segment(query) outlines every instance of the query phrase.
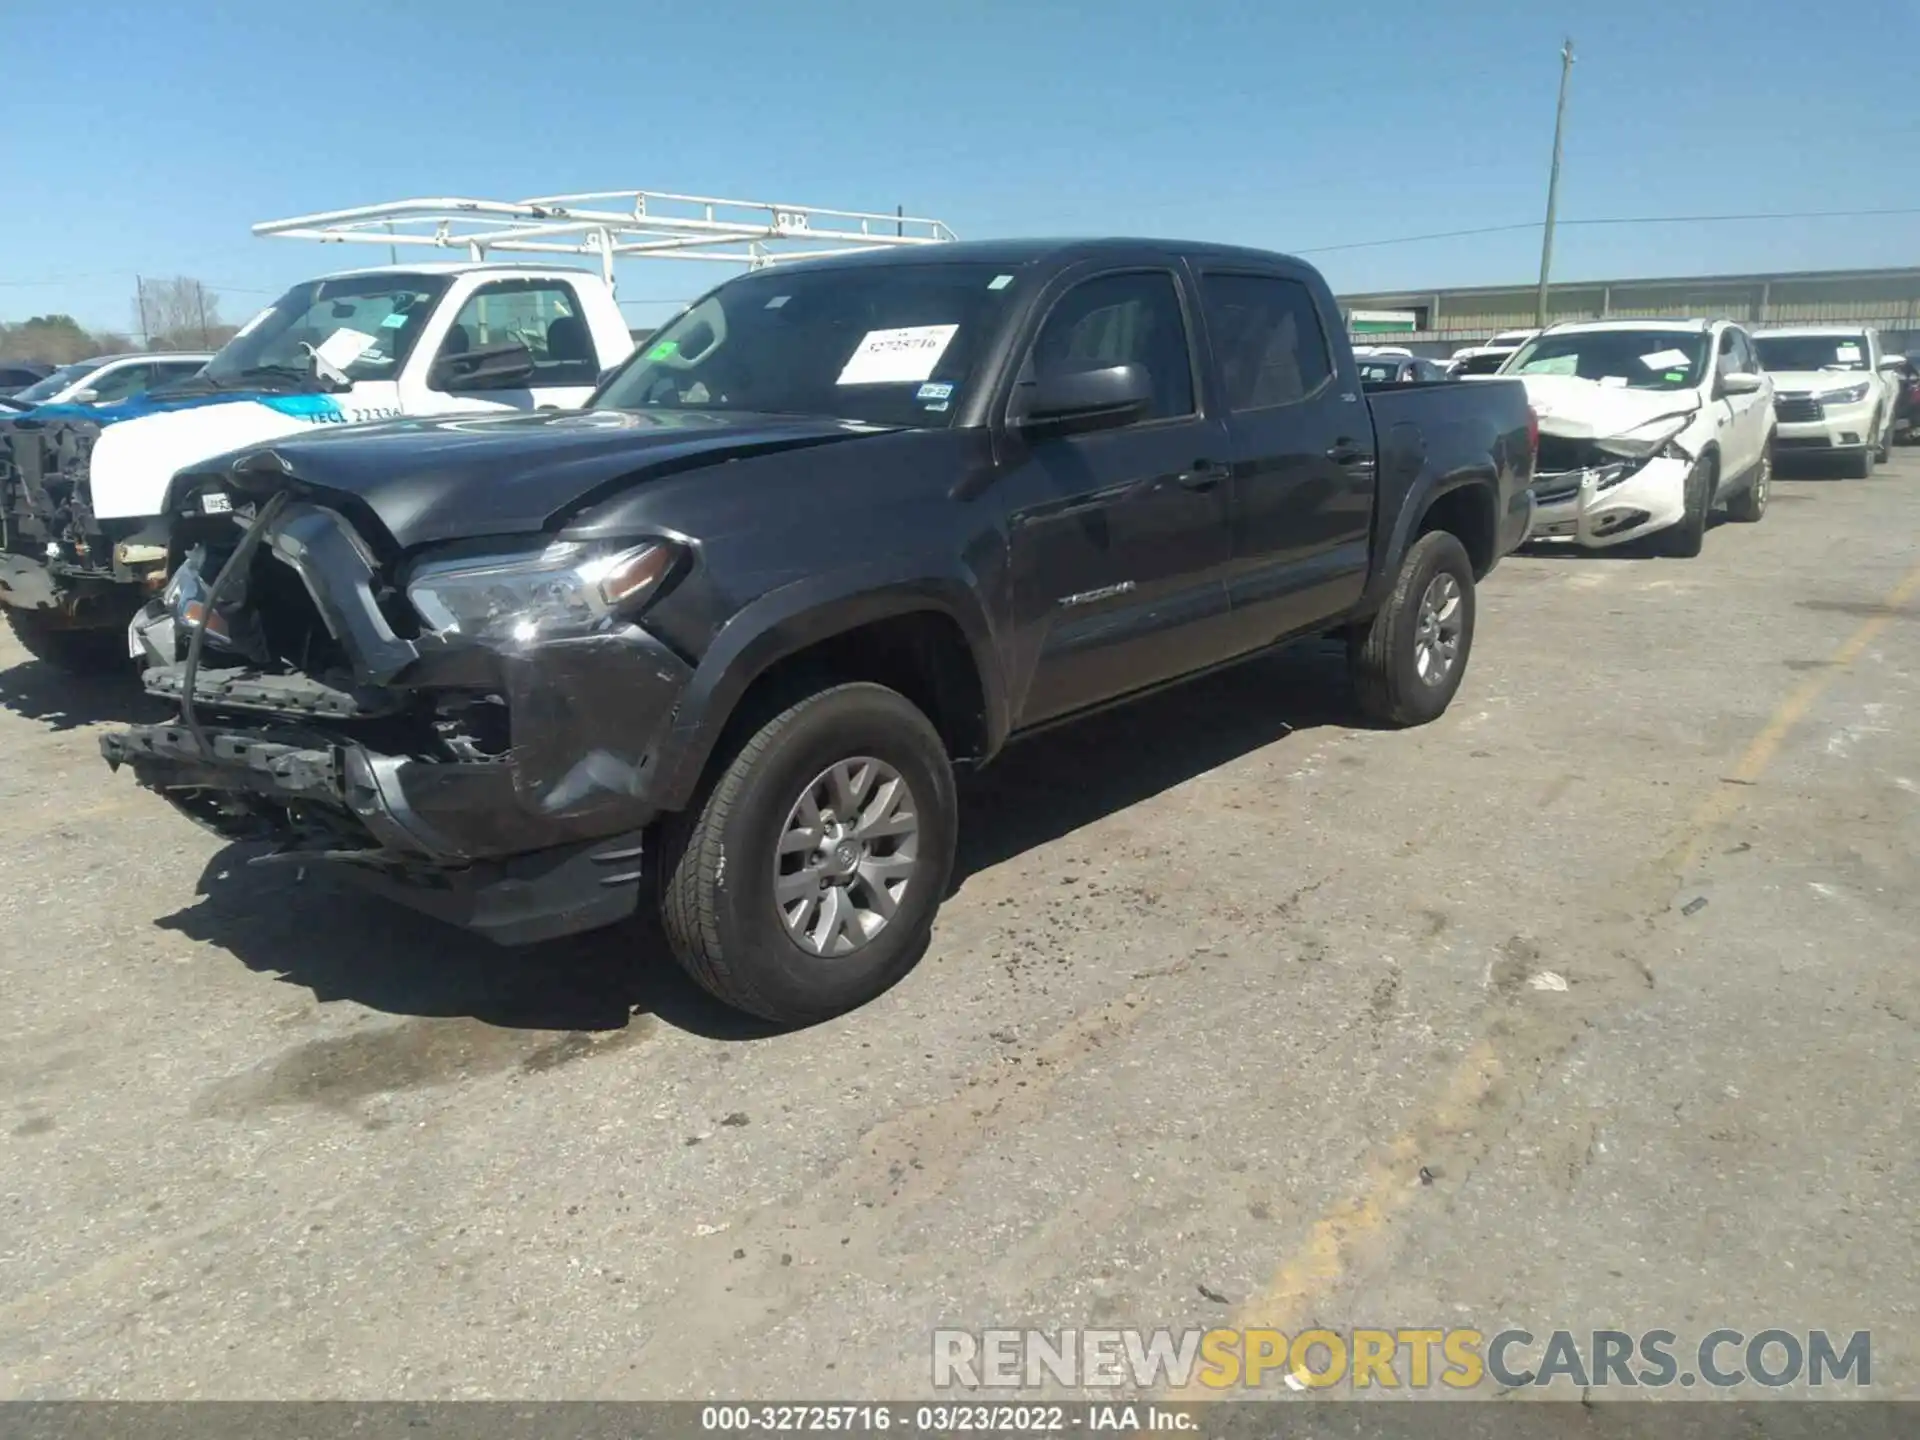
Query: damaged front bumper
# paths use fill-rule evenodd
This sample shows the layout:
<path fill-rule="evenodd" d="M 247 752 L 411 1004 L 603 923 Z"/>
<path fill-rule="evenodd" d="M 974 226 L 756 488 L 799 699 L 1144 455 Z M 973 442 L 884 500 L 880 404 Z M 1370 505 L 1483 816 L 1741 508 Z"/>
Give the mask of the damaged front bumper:
<path fill-rule="evenodd" d="M 142 596 L 152 594 L 164 581 L 168 548 L 155 520 L 126 519 L 102 522 L 93 514 L 90 471 L 93 444 L 104 426 L 87 418 L 37 418 L 29 414 L 0 420 L 0 604 L 28 610 L 59 610 L 77 625 L 118 626 Z"/>
<path fill-rule="evenodd" d="M 258 731 L 204 730 L 205 747 L 182 725 L 154 725 L 102 736 L 101 752 L 115 770 L 123 764 L 187 815 L 228 839 L 269 841 L 280 847 L 254 862 L 330 864 L 366 887 L 502 944 L 528 943 L 615 923 L 634 912 L 641 882 L 642 829 L 484 859 L 461 859 L 455 847 L 498 830 L 514 813 L 508 785 L 474 775 L 448 786 L 421 772 L 428 767 L 316 737 L 314 743 L 295 743 Z"/>
<path fill-rule="evenodd" d="M 191 818 L 230 840 L 268 841 L 277 848 L 261 862 L 329 864 L 362 884 L 502 943 L 523 943 L 614 923 L 634 910 L 640 887 L 641 836 L 655 816 L 654 781 L 691 668 L 638 624 L 495 647 L 402 632 L 372 553 L 337 512 L 296 503 L 268 520 L 256 566 L 284 568 L 256 577 L 257 597 L 284 646 L 287 616 L 310 604 L 311 648 L 335 655 L 333 666 L 264 665 L 206 642 L 189 691 L 185 638 L 208 612 L 183 613 L 177 586 L 135 618 L 131 640 L 150 662 L 143 678 L 149 693 L 183 701 L 180 721 L 121 730 L 101 738 L 102 755 Z M 225 615 L 223 600 L 212 610 L 218 626 L 243 617 Z"/>
<path fill-rule="evenodd" d="M 1657 455 L 1634 468 L 1618 463 L 1536 476 L 1532 489 L 1536 509 L 1530 538 L 1536 541 L 1564 541 L 1595 549 L 1621 544 L 1678 524 L 1685 516 L 1688 460 Z"/>

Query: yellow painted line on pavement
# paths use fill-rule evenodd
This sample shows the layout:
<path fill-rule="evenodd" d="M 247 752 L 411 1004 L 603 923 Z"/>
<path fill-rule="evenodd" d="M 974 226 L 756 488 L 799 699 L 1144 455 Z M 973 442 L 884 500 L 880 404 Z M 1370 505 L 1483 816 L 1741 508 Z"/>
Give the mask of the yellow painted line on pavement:
<path fill-rule="evenodd" d="M 1482 1038 L 1469 1051 L 1441 1089 L 1440 1097 L 1412 1124 L 1383 1145 L 1368 1162 L 1360 1181 L 1346 1200 L 1329 1210 L 1312 1226 L 1303 1245 L 1281 1262 L 1265 1285 L 1238 1307 L 1231 1323 L 1236 1328 L 1268 1327 L 1292 1334 L 1313 1312 L 1315 1305 L 1352 1272 L 1363 1252 L 1379 1250 L 1394 1219 L 1422 1191 L 1415 1163 L 1434 1137 L 1460 1133 L 1472 1126 L 1476 1109 L 1499 1083 L 1507 1069 L 1493 1039 Z M 1920 594 L 1920 565 L 1916 565 L 1834 654 L 1828 665 L 1790 692 L 1746 748 L 1728 779 L 1748 783 L 1758 780 L 1777 756 L 1787 737 L 1832 684 L 1867 650 L 1903 604 Z M 1741 787 L 1722 784 L 1695 809 L 1661 863 L 1679 869 L 1692 864 L 1711 835 L 1742 803 Z"/>

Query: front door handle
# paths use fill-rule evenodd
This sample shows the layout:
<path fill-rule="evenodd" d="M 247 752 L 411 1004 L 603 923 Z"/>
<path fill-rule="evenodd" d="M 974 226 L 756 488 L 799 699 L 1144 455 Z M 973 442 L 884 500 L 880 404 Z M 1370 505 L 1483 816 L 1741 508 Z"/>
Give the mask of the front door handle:
<path fill-rule="evenodd" d="M 1226 467 L 1207 459 L 1195 460 L 1190 468 L 1173 476 L 1173 482 L 1183 488 L 1194 491 L 1204 491 L 1212 489 L 1227 477 Z"/>
<path fill-rule="evenodd" d="M 1336 464 L 1344 466 L 1355 464 L 1368 458 L 1366 451 L 1354 441 L 1343 437 L 1335 441 L 1325 453 L 1328 459 Z"/>

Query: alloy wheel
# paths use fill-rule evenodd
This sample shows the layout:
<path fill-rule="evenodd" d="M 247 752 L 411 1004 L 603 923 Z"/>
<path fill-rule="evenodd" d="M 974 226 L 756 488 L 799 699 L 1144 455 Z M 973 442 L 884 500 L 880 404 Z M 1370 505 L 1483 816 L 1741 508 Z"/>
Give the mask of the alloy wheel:
<path fill-rule="evenodd" d="M 890 924 L 913 881 L 920 834 L 919 812 L 912 791 L 898 770 L 878 758 L 863 756 L 840 760 L 822 771 L 804 787 L 790 809 L 776 848 L 772 894 L 790 939 L 807 953 L 828 958 L 850 954 L 871 942 Z"/>
<path fill-rule="evenodd" d="M 1450 573 L 1443 571 L 1433 576 L 1424 592 L 1417 612 L 1414 651 L 1414 667 L 1419 678 L 1428 685 L 1441 685 L 1449 677 L 1457 661 L 1464 622 L 1464 605 L 1459 581 Z"/>

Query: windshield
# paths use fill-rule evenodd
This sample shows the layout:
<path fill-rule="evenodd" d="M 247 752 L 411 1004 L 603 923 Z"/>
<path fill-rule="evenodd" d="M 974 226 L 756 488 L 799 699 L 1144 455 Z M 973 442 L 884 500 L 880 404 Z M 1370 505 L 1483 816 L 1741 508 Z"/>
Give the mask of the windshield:
<path fill-rule="evenodd" d="M 1762 334 L 1752 338 L 1763 368 L 1773 372 L 1863 371 L 1869 368 L 1868 349 L 1864 335 L 1784 335 L 1770 336 Z"/>
<path fill-rule="evenodd" d="M 61 391 L 75 384 L 99 367 L 100 361 L 90 360 L 60 367 L 38 382 L 15 393 L 11 398 L 17 402 L 37 404 L 51 400 Z"/>
<path fill-rule="evenodd" d="M 1457 362 L 1457 373 L 1468 375 L 1484 375 L 1496 373 L 1513 352 L 1508 350 L 1495 353 L 1468 357 Z"/>
<path fill-rule="evenodd" d="M 1652 390 L 1678 390 L 1694 387 L 1703 373 L 1709 337 L 1703 332 L 1667 330 L 1596 330 L 1552 333 L 1538 337 L 1513 354 L 1502 374 L 1575 376 L 1610 386 Z"/>
<path fill-rule="evenodd" d="M 676 408 L 798 414 L 848 419 L 877 424 L 931 428 L 948 426 L 1019 281 L 1016 273 L 992 264 L 933 262 L 761 271 L 730 281 L 703 299 L 655 335 L 595 398 L 593 405 L 622 409 Z"/>
<path fill-rule="evenodd" d="M 395 379 L 449 281 L 443 276 L 382 273 L 315 281 L 296 286 L 250 321 L 208 363 L 203 373 L 211 381 L 227 385 L 268 374 L 279 368 L 306 372 L 313 368 L 308 346 L 350 380 Z"/>

